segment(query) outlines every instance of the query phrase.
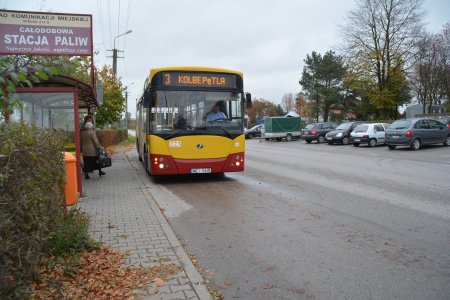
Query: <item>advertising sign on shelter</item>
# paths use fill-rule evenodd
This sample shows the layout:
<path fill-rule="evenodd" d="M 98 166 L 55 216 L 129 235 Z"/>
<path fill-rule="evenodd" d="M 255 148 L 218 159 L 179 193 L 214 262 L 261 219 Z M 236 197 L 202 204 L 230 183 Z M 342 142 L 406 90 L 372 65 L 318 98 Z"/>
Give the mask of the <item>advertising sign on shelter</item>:
<path fill-rule="evenodd" d="M 90 56 L 93 54 L 92 29 L 92 15 L 80 15 L 56 13 L 45 13 L 16 11 L 0 10 L 0 54 L 23 54 L 46 55 Z"/>

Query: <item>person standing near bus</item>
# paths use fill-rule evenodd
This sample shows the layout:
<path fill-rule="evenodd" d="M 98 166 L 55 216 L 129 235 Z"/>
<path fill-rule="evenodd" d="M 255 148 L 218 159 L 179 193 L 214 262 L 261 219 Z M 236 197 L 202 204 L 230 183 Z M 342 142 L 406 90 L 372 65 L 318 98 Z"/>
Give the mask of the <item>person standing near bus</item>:
<path fill-rule="evenodd" d="M 92 117 L 86 115 L 84 126 L 80 134 L 80 143 L 81 151 L 83 155 L 83 160 L 84 166 L 83 170 L 85 177 L 85 179 L 89 179 L 89 173 L 95 170 L 99 170 L 99 176 L 105 175 L 106 173 L 102 171 L 100 166 L 97 162 L 97 155 L 99 151 L 104 149 L 98 141 L 94 127 L 92 121 Z"/>
<path fill-rule="evenodd" d="M 80 128 L 80 132 L 84 130 L 85 128 L 85 124 L 88 122 L 94 123 L 93 120 L 93 119 L 92 115 L 87 115 L 84 117 L 84 121 L 81 127 Z"/>

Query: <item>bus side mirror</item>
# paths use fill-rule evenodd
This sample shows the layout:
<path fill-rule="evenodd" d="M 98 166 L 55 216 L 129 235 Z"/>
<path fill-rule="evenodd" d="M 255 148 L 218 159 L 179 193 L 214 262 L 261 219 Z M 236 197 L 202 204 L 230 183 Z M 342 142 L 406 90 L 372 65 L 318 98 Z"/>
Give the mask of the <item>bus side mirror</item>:
<path fill-rule="evenodd" d="M 245 93 L 246 103 L 246 108 L 250 108 L 252 107 L 252 103 L 251 94 L 249 93 Z"/>

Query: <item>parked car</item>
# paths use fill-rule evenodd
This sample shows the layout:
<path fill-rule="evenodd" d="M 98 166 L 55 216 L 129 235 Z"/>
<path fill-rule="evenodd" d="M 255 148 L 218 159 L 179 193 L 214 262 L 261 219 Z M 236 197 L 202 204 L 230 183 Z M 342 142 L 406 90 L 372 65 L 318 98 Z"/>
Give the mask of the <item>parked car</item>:
<path fill-rule="evenodd" d="M 325 140 L 325 135 L 329 132 L 337 128 L 339 124 L 332 122 L 323 122 L 319 123 L 313 123 L 309 124 L 303 129 L 303 133 L 302 134 L 301 139 L 308 143 L 310 143 L 315 140 L 319 143 L 323 143 Z"/>
<path fill-rule="evenodd" d="M 450 117 L 439 117 L 435 118 L 432 118 L 442 123 L 450 129 Z"/>
<path fill-rule="evenodd" d="M 385 123 L 369 123 L 367 124 L 360 124 L 354 128 L 350 135 L 350 142 L 352 142 L 355 147 L 359 146 L 361 144 L 368 144 L 369 147 L 374 147 L 379 144 L 385 144 L 385 131 L 389 124 Z"/>
<path fill-rule="evenodd" d="M 394 149 L 398 146 L 407 146 L 414 150 L 420 149 L 423 145 L 434 144 L 442 144 L 447 147 L 450 143 L 450 129 L 443 124 L 435 120 L 427 118 L 413 118 L 411 119 L 404 119 L 393 122 L 386 130 L 386 143 L 390 149 Z"/>
<path fill-rule="evenodd" d="M 258 124 L 260 125 L 253 126 L 253 127 L 249 129 L 245 129 L 245 138 L 247 139 L 251 139 L 255 137 L 261 137 L 261 130 L 263 126 L 262 124 Z"/>
<path fill-rule="evenodd" d="M 325 138 L 329 145 L 331 145 L 335 143 L 340 143 L 346 145 L 350 143 L 350 134 L 356 126 L 363 123 L 363 122 L 358 121 L 356 122 L 348 122 L 340 124 L 335 130 L 331 131 L 326 134 Z"/>

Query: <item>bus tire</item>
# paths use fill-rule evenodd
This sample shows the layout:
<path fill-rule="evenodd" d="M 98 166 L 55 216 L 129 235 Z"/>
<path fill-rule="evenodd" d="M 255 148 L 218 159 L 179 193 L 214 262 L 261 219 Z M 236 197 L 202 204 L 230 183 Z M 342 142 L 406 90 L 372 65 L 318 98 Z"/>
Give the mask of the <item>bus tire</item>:
<path fill-rule="evenodd" d="M 144 164 L 145 170 L 147 174 L 151 175 L 150 171 L 149 170 L 148 155 L 147 149 L 144 145 Z"/>
<path fill-rule="evenodd" d="M 287 142 L 290 142 L 292 139 L 292 135 L 291 134 L 287 134 L 285 138 Z"/>
<path fill-rule="evenodd" d="M 142 157 L 141 154 L 139 150 L 139 142 L 137 138 L 136 140 L 136 146 L 138 154 L 139 161 L 142 161 Z"/>

